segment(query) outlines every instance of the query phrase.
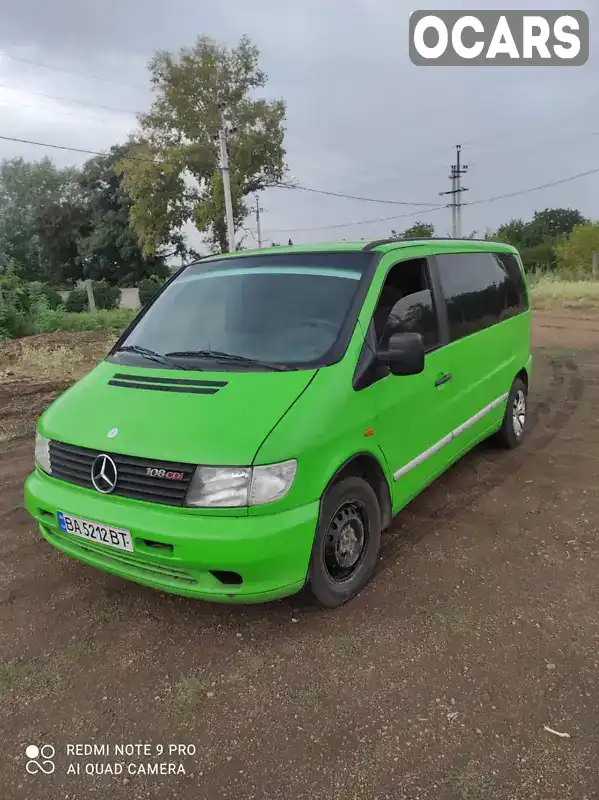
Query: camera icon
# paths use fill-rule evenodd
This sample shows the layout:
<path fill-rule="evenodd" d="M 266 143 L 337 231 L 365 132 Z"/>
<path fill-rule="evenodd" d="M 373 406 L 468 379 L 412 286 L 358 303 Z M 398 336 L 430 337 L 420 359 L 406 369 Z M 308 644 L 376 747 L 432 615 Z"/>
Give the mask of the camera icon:
<path fill-rule="evenodd" d="M 34 775 L 39 773 L 52 774 L 55 769 L 54 756 L 56 751 L 52 745 L 45 744 L 40 747 L 36 745 L 28 745 L 25 750 L 25 754 L 28 760 L 26 764 L 26 770 L 29 774 Z"/>

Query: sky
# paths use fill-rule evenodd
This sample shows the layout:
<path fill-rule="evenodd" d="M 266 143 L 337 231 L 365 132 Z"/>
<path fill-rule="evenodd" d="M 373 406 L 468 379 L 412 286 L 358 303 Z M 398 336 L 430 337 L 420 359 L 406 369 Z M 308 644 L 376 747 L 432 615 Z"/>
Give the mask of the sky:
<path fill-rule="evenodd" d="M 486 5 L 468 0 L 421 0 L 417 5 L 401 0 L 211 0 L 102 0 L 21 0 L 5 8 L 0 34 L 0 136 L 102 152 L 137 128 L 136 112 L 147 111 L 152 101 L 147 63 L 158 48 L 175 52 L 204 34 L 232 47 L 246 33 L 260 49 L 260 64 L 268 76 L 265 96 L 284 99 L 287 106 L 285 147 L 290 176 L 303 186 L 388 201 L 442 205 L 448 200 L 439 195 L 450 188 L 449 172 L 458 142 L 468 171 L 464 179 L 463 233 L 481 235 L 514 217 L 529 218 L 544 207 L 576 207 L 586 216 L 599 219 L 599 174 L 490 203 L 477 201 L 557 181 L 599 166 L 599 6 L 595 0 L 526 0 L 525 9 L 585 10 L 590 17 L 591 54 L 586 64 L 578 67 L 441 67 L 412 65 L 408 52 L 408 18 L 417 8 L 475 10 Z M 417 206 L 352 200 L 287 189 L 271 189 L 261 195 L 263 238 L 281 243 L 381 238 L 421 221 L 434 223 L 437 235 L 451 235 L 451 215 L 448 207 L 433 211 Z M 0 140 L 0 158 L 39 159 L 49 154 L 59 166 L 84 163 L 84 154 Z M 248 217 L 245 246 L 255 245 L 255 218 Z M 492 5 L 506 10 L 522 7 L 521 1 Z M 199 245 L 197 233 L 188 227 L 191 243 Z"/>

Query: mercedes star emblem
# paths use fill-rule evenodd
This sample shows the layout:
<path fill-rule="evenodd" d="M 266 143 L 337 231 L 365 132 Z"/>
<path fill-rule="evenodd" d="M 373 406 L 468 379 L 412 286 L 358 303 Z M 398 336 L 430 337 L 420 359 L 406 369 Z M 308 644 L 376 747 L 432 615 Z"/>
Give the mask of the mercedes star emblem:
<path fill-rule="evenodd" d="M 110 456 L 102 454 L 97 456 L 92 465 L 91 472 L 91 477 L 92 483 L 96 490 L 106 494 L 110 493 L 115 489 L 118 475 L 116 465 Z"/>

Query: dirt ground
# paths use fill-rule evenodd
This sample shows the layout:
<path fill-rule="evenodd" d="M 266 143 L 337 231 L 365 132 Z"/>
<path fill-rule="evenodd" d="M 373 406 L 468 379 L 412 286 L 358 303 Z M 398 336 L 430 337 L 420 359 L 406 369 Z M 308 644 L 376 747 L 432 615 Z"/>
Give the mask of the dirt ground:
<path fill-rule="evenodd" d="M 68 559 L 45 543 L 22 508 L 22 484 L 32 465 L 32 433 L 35 417 L 69 381 L 13 374 L 21 343 L 0 346 L 0 697 L 0 800 L 177 799 L 186 800 L 247 799 L 434 800 L 591 800 L 599 797 L 599 580 L 599 314 L 562 311 L 536 313 L 534 334 L 535 366 L 528 439 L 519 450 L 507 453 L 483 444 L 429 488 L 401 514 L 386 537 L 377 574 L 360 596 L 337 611 L 313 611 L 294 598 L 271 605 L 236 607 L 205 604 L 147 590 Z M 27 774 L 25 747 L 46 744 L 56 748 L 54 773 Z M 171 763 L 186 774 L 139 774 L 139 764 Z M 68 744 L 108 746 L 109 754 L 69 755 Z M 114 756 L 115 744 L 146 745 L 151 754 Z M 78 340 L 100 355 L 106 340 L 94 335 Z M 122 774 L 91 774 L 117 763 L 126 765 Z M 55 337 L 52 347 L 71 346 L 72 337 Z M 190 748 L 169 756 L 169 744 Z"/>

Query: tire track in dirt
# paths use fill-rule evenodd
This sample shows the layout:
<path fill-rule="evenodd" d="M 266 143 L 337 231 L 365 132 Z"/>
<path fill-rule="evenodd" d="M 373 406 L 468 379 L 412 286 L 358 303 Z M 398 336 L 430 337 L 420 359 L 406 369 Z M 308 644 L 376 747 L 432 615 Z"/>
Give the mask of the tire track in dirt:
<path fill-rule="evenodd" d="M 576 364 L 572 359 L 559 360 L 555 359 L 550 361 L 552 373 L 547 396 L 534 406 L 529 418 L 527 439 L 532 440 L 530 448 L 525 447 L 507 453 L 491 474 L 474 482 L 437 505 L 427 509 L 426 515 L 412 512 L 411 519 L 401 522 L 402 530 L 393 531 L 394 524 L 385 534 L 383 542 L 374 575 L 393 567 L 390 557 L 397 554 L 402 548 L 416 544 L 434 531 L 439 519 L 447 521 L 456 517 L 464 507 L 470 507 L 490 491 L 496 488 L 517 472 L 536 454 L 546 449 L 575 414 L 584 393 L 584 381 Z M 532 435 L 539 426 L 543 417 L 549 416 L 543 433 L 534 439 Z"/>

